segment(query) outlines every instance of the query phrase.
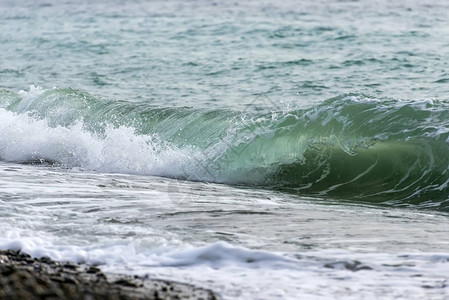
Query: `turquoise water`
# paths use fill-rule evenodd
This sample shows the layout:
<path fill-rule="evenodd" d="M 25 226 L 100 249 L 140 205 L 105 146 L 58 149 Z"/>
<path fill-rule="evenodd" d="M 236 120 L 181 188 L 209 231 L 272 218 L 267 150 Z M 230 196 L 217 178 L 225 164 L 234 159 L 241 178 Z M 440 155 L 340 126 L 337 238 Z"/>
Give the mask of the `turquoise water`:
<path fill-rule="evenodd" d="M 4 1 L 0 3 L 0 60 L 0 247 L 58 259 L 97 264 L 106 271 L 172 279 L 211 288 L 224 298 L 292 299 L 367 298 L 446 299 L 449 245 L 446 241 L 449 203 L 449 77 L 448 68 L 449 46 L 449 6 L 445 2 L 389 1 L 285 1 L 281 4 L 267 1 L 228 2 L 198 1 Z"/>
<path fill-rule="evenodd" d="M 393 3 L 386 1 L 285 1 L 281 4 L 264 1 L 248 1 L 244 3 L 204 1 L 100 1 L 90 4 L 86 1 L 66 1 L 62 2 L 42 1 L 2 1 L 1 40 L 2 47 L 1 88 L 17 90 L 27 89 L 30 84 L 40 85 L 46 88 L 79 88 L 108 99 L 145 102 L 163 106 L 236 107 L 243 110 L 259 94 L 266 94 L 276 104 L 283 102 L 303 105 L 351 92 L 406 99 L 447 99 L 449 75 L 447 71 L 448 41 L 448 7 L 445 1 L 401 1 Z"/>

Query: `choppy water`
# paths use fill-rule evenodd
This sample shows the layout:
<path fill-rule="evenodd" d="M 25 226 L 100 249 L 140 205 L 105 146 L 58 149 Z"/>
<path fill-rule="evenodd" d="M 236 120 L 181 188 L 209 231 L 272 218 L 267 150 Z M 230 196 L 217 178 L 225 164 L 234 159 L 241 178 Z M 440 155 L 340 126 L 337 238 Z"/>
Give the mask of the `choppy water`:
<path fill-rule="evenodd" d="M 293 299 L 366 298 L 446 299 L 449 254 L 448 229 L 449 169 L 448 34 L 449 6 L 444 2 L 330 1 L 276 2 L 252 1 L 241 3 L 203 1 L 58 2 L 0 2 L 0 56 L 0 223 L 0 248 L 18 249 L 35 255 L 98 264 L 106 271 L 144 275 L 187 282 L 211 288 L 225 298 Z"/>

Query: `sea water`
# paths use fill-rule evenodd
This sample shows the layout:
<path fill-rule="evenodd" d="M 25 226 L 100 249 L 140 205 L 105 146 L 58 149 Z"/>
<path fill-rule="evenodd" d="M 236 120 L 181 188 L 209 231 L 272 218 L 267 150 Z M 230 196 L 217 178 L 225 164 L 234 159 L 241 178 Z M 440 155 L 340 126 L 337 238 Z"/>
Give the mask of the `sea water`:
<path fill-rule="evenodd" d="M 449 89 L 449 6 L 443 1 L 288 1 L 141 1 L 0 1 L 0 248 L 18 250 L 40 257 L 98 265 L 103 271 L 174 280 L 209 288 L 225 299 L 447 299 L 449 266 L 449 102 L 447 96 Z"/>

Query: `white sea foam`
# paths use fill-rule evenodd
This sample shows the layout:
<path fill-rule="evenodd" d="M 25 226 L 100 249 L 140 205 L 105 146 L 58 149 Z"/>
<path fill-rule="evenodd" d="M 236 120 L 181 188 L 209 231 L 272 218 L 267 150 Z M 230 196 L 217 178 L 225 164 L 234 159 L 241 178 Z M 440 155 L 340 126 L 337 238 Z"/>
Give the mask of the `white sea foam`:
<path fill-rule="evenodd" d="M 146 267 L 184 267 L 203 266 L 218 269 L 232 265 L 241 266 L 247 268 L 290 268 L 294 265 L 295 261 L 278 254 L 257 250 L 251 250 L 243 247 L 233 246 L 225 242 L 217 242 L 206 246 L 196 247 L 185 245 L 180 249 L 167 246 L 161 246 L 151 249 L 140 249 L 131 241 L 122 240 L 112 244 L 105 241 L 88 245 L 64 245 L 54 236 L 34 232 L 11 229 L 3 234 L 0 238 L 0 249 L 8 249 L 25 252 L 35 257 L 47 256 L 55 260 L 72 261 L 78 263 L 82 263 L 106 265 L 110 264 L 114 265 L 125 264 Z"/>
<path fill-rule="evenodd" d="M 17 114 L 0 108 L 0 156 L 2 160 L 12 162 L 47 161 L 55 162 L 69 168 L 77 168 L 105 172 L 117 172 L 133 174 L 172 176 L 183 176 L 182 169 L 188 164 L 191 153 L 191 149 L 179 149 L 164 142 L 155 135 L 136 135 L 133 128 L 123 126 L 118 128 L 107 127 L 103 136 L 99 136 L 83 129 L 82 123 L 78 123 L 70 127 L 51 127 L 43 120 L 39 120 L 23 114 Z"/>
<path fill-rule="evenodd" d="M 81 246 L 64 244 L 54 236 L 11 229 L 0 237 L 0 249 L 8 249 L 19 250 L 37 257 L 47 256 L 53 259 L 99 265 L 104 271 L 131 274 L 188 282 L 213 289 L 226 299 L 246 299 L 256 297 L 260 299 L 327 299 L 340 295 L 347 299 L 372 299 L 386 295 L 406 297 L 410 299 L 442 299 L 447 292 L 444 276 L 449 272 L 448 255 L 444 253 L 402 253 L 398 254 L 376 253 L 359 253 L 347 250 L 330 249 L 303 253 L 298 260 L 285 254 L 256 250 L 231 245 L 225 242 L 218 242 L 199 247 L 194 247 L 187 244 L 177 247 L 163 246 L 151 249 L 138 249 L 137 244 L 131 241 L 121 241 L 114 244 L 98 243 Z M 428 290 L 420 288 L 420 284 L 427 284 L 434 287 Z"/>

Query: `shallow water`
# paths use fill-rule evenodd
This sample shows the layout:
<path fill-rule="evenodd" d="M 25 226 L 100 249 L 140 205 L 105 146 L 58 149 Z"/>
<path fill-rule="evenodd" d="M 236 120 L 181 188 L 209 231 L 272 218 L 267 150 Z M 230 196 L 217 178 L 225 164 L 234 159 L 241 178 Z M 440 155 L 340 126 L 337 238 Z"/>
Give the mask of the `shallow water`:
<path fill-rule="evenodd" d="M 397 296 L 415 298 L 443 299 L 447 295 L 446 276 L 448 269 L 447 214 L 357 205 L 332 200 L 297 196 L 267 190 L 142 176 L 71 171 L 42 166 L 2 164 L 1 171 L 3 236 L 1 240 L 3 248 L 18 249 L 37 256 L 48 255 L 53 258 L 98 264 L 105 270 L 120 273 L 129 273 L 189 282 L 211 288 L 225 298 L 270 298 L 275 297 L 286 298 L 307 297 L 316 298 L 341 297 L 357 299 L 362 295 L 371 298 Z"/>
<path fill-rule="evenodd" d="M 449 252 L 448 232 L 449 166 L 449 116 L 447 58 L 449 8 L 445 2 L 388 1 L 289 1 L 277 4 L 266 1 L 248 1 L 244 3 L 201 1 L 122 1 L 87 3 L 80 1 L 3 1 L 0 38 L 0 173 L 0 248 L 21 250 L 32 255 L 99 265 L 105 271 L 176 280 L 210 288 L 226 299 L 394 299 L 446 299 Z"/>

